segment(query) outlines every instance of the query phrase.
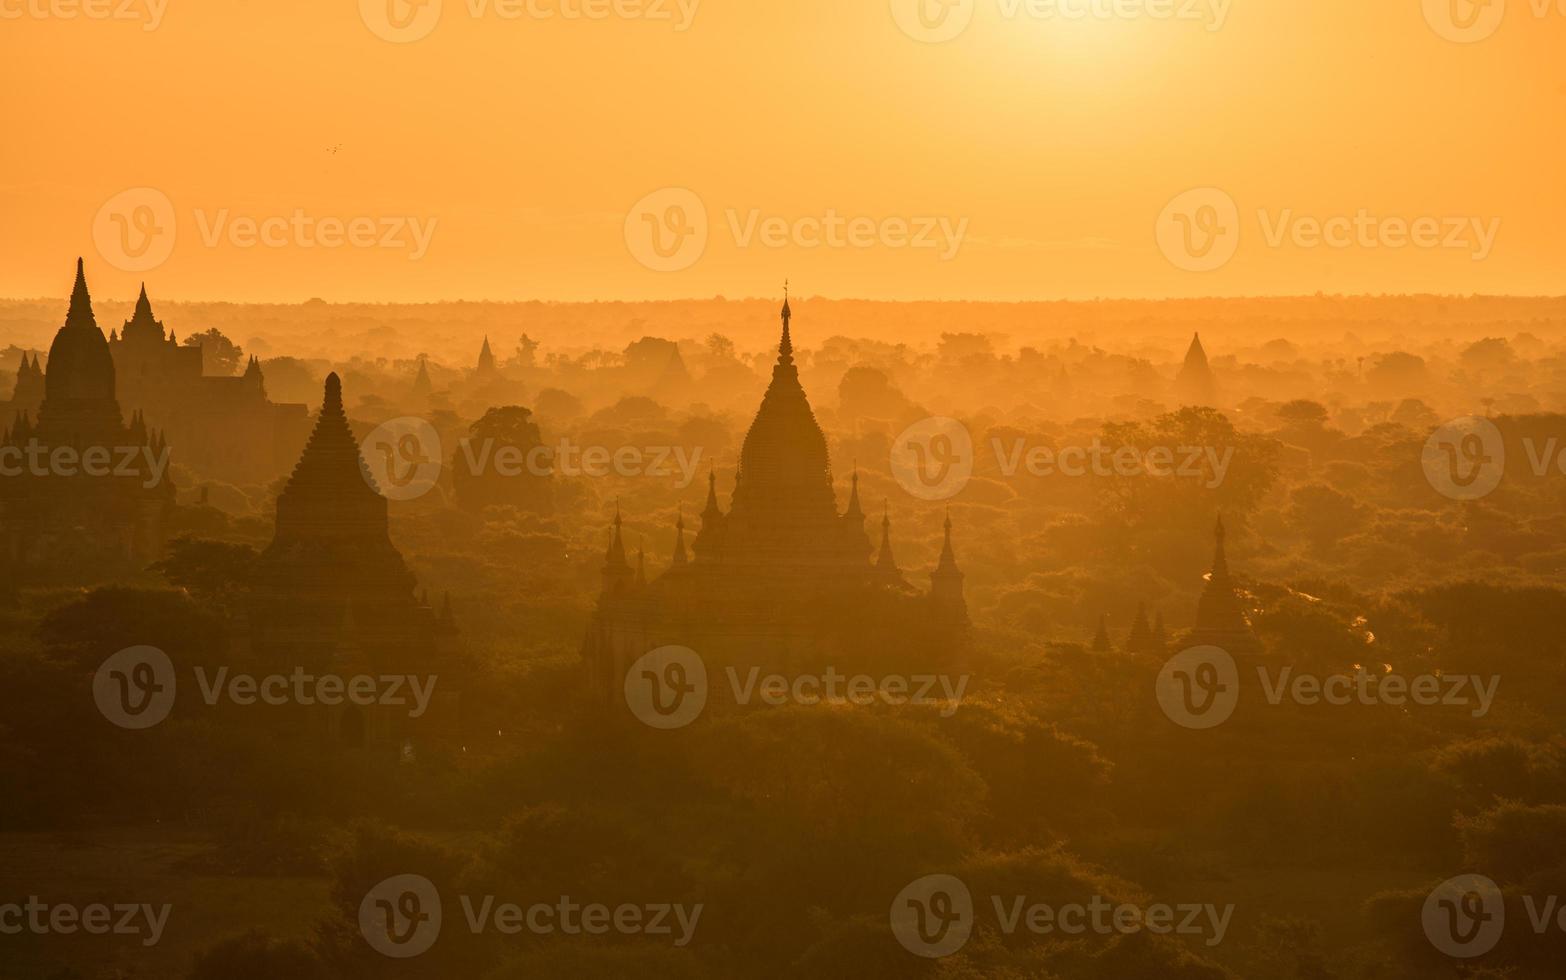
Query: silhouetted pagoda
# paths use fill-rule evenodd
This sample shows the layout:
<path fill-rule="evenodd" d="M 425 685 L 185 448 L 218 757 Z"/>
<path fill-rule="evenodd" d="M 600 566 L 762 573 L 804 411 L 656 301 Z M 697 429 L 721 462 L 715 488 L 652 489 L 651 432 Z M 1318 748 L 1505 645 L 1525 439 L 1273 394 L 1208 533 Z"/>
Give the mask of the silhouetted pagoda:
<path fill-rule="evenodd" d="M 7 560 L 18 565 L 143 566 L 161 558 L 176 492 L 168 471 L 168 445 L 160 433 L 150 430 L 138 413 L 127 426 L 116 397 L 116 370 L 107 341 L 94 316 L 82 262 L 80 258 L 66 319 L 50 347 L 36 420 L 26 411 L 18 411 L 0 437 L 0 445 L 7 447 L 7 474 L 0 477 L 0 542 Z M 38 371 L 36 359 L 27 376 Z"/>
<path fill-rule="evenodd" d="M 24 351 L 20 361 L 11 398 L 7 404 L 3 418 L 14 419 L 19 413 L 25 413 L 32 417 L 36 416 L 43 403 L 45 384 L 40 355 L 34 354 L 30 357 L 28 352 Z"/>
<path fill-rule="evenodd" d="M 437 675 L 436 706 L 424 719 L 409 719 L 404 708 L 377 706 L 365 709 L 346 706 L 329 714 L 325 733 L 333 743 L 347 747 L 407 743 L 414 733 L 456 735 L 454 698 L 459 684 L 455 654 L 456 628 L 448 597 L 438 615 L 415 592 L 415 578 L 389 536 L 388 505 L 365 466 L 344 410 L 340 380 L 334 372 L 326 380 L 323 404 L 304 452 L 277 500 L 276 536 L 259 559 L 243 649 L 265 669 L 295 668 L 346 675 Z"/>
<path fill-rule="evenodd" d="M 1182 366 L 1174 382 L 1174 393 L 1183 405 L 1213 406 L 1217 399 L 1217 384 L 1199 335 L 1195 334 Z"/>
<path fill-rule="evenodd" d="M 1212 568 L 1198 603 L 1195 627 L 1185 640 L 1187 646 L 1212 645 L 1223 649 L 1232 655 L 1262 653 L 1262 647 L 1247 618 L 1229 572 L 1225 549 L 1226 530 L 1220 517 L 1215 528 L 1215 551 Z"/>
<path fill-rule="evenodd" d="M 252 356 L 239 376 L 213 376 L 204 374 L 202 347 L 179 345 L 175 332 L 156 319 L 144 285 L 131 317 L 116 334 L 111 332 L 108 344 L 120 382 L 120 400 L 128 411 L 138 412 L 164 430 L 180 449 L 181 463 L 208 477 L 238 483 L 266 483 L 286 473 L 310 429 L 307 405 L 273 403 L 268 396 L 260 360 Z"/>
<path fill-rule="evenodd" d="M 688 554 L 683 517 L 677 523 L 673 562 L 651 582 L 627 561 L 620 516 L 617 509 L 602 573 L 602 591 L 582 648 L 592 687 L 608 701 L 620 696 L 626 670 L 640 655 L 663 645 L 685 645 L 705 659 L 715 697 L 728 690 L 722 668 L 815 671 L 880 663 L 885 671 L 908 670 L 913 665 L 947 664 L 960 654 L 969 620 L 948 517 L 943 548 L 928 594 L 907 585 L 892 556 L 890 517 L 883 517 L 880 552 L 874 564 L 855 474 L 846 510 L 838 513 L 826 440 L 799 381 L 791 337 L 791 309 L 786 299 L 782 311 L 782 333 L 772 379 L 743 444 L 729 510 L 720 508 L 716 474 L 709 475 L 707 501 Z"/>

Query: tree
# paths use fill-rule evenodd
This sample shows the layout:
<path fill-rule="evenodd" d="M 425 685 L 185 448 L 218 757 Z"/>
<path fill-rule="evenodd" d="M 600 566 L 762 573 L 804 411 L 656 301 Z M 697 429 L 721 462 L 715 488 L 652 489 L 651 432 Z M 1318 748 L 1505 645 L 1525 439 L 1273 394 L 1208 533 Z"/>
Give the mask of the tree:
<path fill-rule="evenodd" d="M 1290 524 L 1317 547 L 1326 547 L 1357 531 L 1363 522 L 1363 508 L 1350 497 L 1326 485 L 1312 484 L 1293 489 L 1288 516 Z"/>
<path fill-rule="evenodd" d="M 242 349 L 223 334 L 215 327 L 205 332 L 188 336 L 183 340 L 183 346 L 200 348 L 202 352 L 203 373 L 210 376 L 230 377 L 234 375 L 243 355 Z"/>
<path fill-rule="evenodd" d="M 256 549 L 246 545 L 184 537 L 170 543 L 168 557 L 151 566 L 173 585 L 183 589 L 202 602 L 226 609 L 232 608 L 240 596 L 249 589 L 257 560 Z"/>
<path fill-rule="evenodd" d="M 522 367 L 530 368 L 536 366 L 537 360 L 537 351 L 540 345 L 538 341 L 532 339 L 528 334 L 524 333 L 519 339 L 514 355 L 515 363 Z"/>
<path fill-rule="evenodd" d="M 470 512 L 477 513 L 487 507 L 509 505 L 533 512 L 547 511 L 550 506 L 549 480 L 552 457 L 543 446 L 542 433 L 530 410 L 520 406 L 505 406 L 491 409 L 469 428 L 469 434 L 452 456 L 453 479 L 459 506 Z"/>

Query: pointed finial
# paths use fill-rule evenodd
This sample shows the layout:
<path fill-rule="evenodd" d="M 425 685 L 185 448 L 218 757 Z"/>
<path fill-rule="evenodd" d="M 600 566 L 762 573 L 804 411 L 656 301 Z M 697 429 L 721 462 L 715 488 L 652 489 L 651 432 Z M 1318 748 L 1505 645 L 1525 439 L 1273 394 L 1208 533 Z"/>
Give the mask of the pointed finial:
<path fill-rule="evenodd" d="M 96 330 L 96 324 L 92 310 L 90 296 L 85 278 L 83 259 L 78 257 L 76 278 L 71 297 L 65 326 L 70 327 L 92 327 Z"/>
<path fill-rule="evenodd" d="M 343 412 L 341 379 L 336 372 L 331 372 L 325 382 L 325 389 L 322 414 Z"/>
<path fill-rule="evenodd" d="M 785 299 L 782 310 L 782 335 L 779 347 L 779 366 L 788 366 L 793 364 L 793 348 L 790 329 L 791 317 L 791 309 L 787 293 L 788 287 L 786 281 L 785 286 Z"/>

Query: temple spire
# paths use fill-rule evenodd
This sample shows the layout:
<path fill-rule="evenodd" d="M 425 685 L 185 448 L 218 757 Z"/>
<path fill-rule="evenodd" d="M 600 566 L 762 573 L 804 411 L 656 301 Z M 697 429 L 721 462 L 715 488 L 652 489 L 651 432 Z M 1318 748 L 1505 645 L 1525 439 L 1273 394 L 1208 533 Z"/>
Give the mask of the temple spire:
<path fill-rule="evenodd" d="M 672 561 L 675 566 L 687 564 L 689 559 L 685 543 L 685 526 L 683 520 L 683 514 L 682 509 L 678 515 L 676 524 L 677 536 L 676 544 Z"/>
<path fill-rule="evenodd" d="M 779 348 L 779 357 L 778 362 L 780 366 L 789 366 L 794 364 L 793 351 L 790 328 L 792 314 L 788 294 L 788 283 L 786 279 L 785 286 L 785 298 L 781 313 L 782 325 L 782 333 Z"/>
<path fill-rule="evenodd" d="M 133 315 L 133 319 L 143 317 L 152 318 L 152 311 L 146 288 L 144 281 L 141 285 L 140 292 Z"/>
<path fill-rule="evenodd" d="M 944 541 L 937 567 L 931 574 L 931 597 L 942 616 L 950 622 L 965 624 L 969 620 L 963 589 L 964 576 L 957 566 L 952 541 L 952 524 L 949 508 L 944 523 Z"/>
<path fill-rule="evenodd" d="M 90 295 L 85 278 L 83 259 L 79 257 L 77 267 L 75 283 L 71 297 L 65 325 L 66 328 L 79 328 L 90 327 L 96 329 L 96 323 L 92 308 Z"/>
<path fill-rule="evenodd" d="M 1261 646 L 1248 621 L 1242 599 L 1232 583 L 1226 555 L 1226 529 L 1220 516 L 1214 528 L 1215 539 L 1213 565 L 1198 601 L 1195 627 L 1188 639 L 1189 645 L 1210 645 L 1219 647 L 1232 654 L 1261 653 Z"/>
<path fill-rule="evenodd" d="M 860 501 L 859 486 L 859 478 L 856 464 L 851 479 L 851 495 L 845 515 L 845 519 L 856 520 L 862 524 L 864 516 Z"/>
<path fill-rule="evenodd" d="M 890 540 L 890 532 L 891 524 L 889 516 L 889 501 L 884 506 L 880 547 L 876 563 L 876 570 L 886 579 L 900 579 L 900 573 L 897 567 Z"/>

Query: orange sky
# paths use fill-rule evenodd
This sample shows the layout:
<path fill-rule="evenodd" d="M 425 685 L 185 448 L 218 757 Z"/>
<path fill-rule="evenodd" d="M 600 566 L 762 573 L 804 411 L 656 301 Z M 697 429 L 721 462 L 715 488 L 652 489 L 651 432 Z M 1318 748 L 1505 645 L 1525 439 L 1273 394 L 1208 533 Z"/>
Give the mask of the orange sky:
<path fill-rule="evenodd" d="M 5 114 L 13 130 L 0 156 L 0 296 L 65 296 L 80 252 L 100 296 L 129 296 L 142 278 L 163 298 L 260 300 L 593 299 L 774 295 L 787 275 L 804 294 L 882 298 L 1016 299 L 1359 292 L 1566 293 L 1566 180 L 1561 179 L 1566 70 L 1566 0 L 1506 0 L 1504 10 L 1452 0 L 682 0 L 442 0 L 440 11 L 389 0 L 0 0 Z M 393 44 L 387 6 L 424 38 Z M 65 17 L 86 5 L 133 18 Z M 1449 41 L 1471 14 L 1477 41 Z M 1321 235 L 1306 219 L 1340 219 Z M 921 28 L 957 36 L 927 44 Z"/>

